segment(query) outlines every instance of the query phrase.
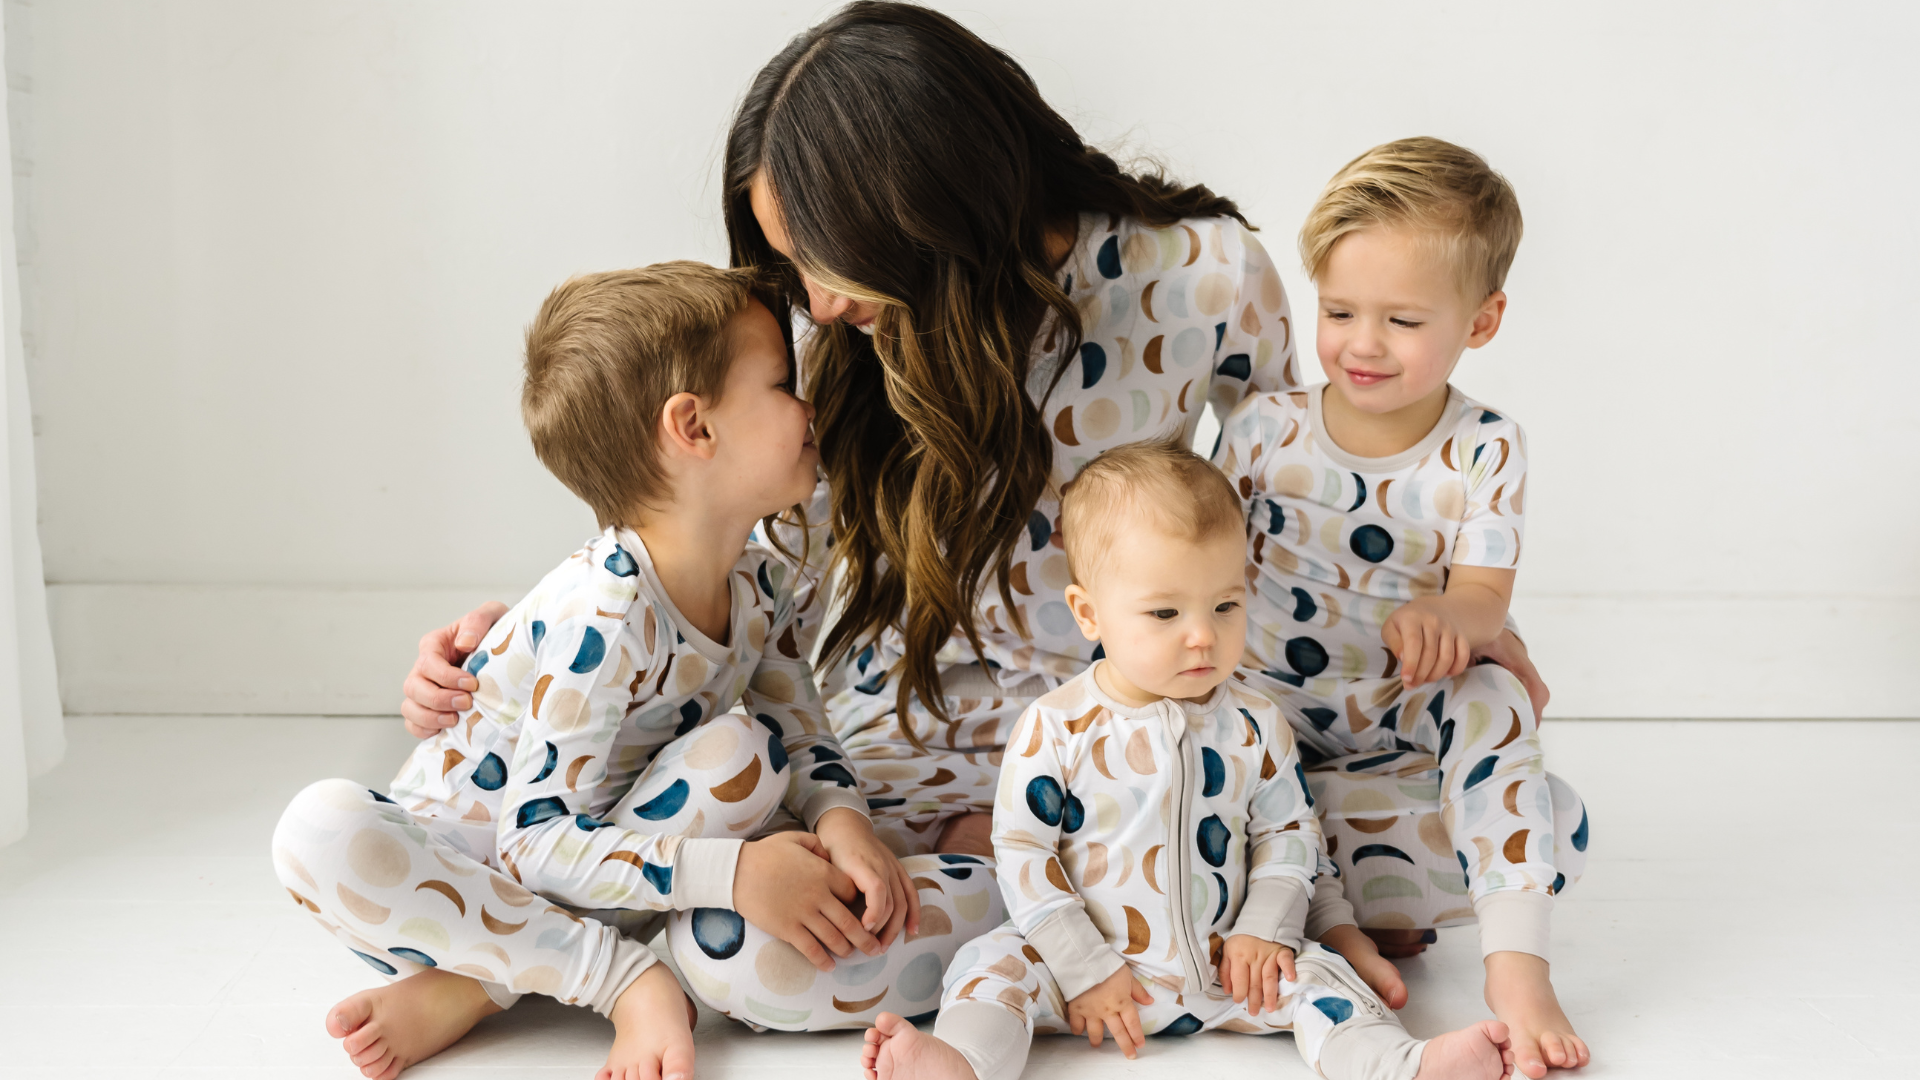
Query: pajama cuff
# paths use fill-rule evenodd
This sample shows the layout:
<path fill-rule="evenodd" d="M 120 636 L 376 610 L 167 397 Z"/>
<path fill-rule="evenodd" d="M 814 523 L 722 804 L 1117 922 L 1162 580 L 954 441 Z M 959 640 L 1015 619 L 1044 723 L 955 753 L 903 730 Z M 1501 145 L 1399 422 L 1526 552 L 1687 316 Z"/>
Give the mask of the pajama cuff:
<path fill-rule="evenodd" d="M 1529 890 L 1503 890 L 1483 895 L 1472 904 L 1479 923 L 1483 957 L 1499 951 L 1524 952 L 1549 961 L 1550 924 L 1552 897 L 1544 892 Z"/>
<path fill-rule="evenodd" d="M 734 881 L 743 839 L 687 838 L 680 842 L 674 858 L 671 902 L 676 909 L 713 908 L 734 909 Z"/>
<path fill-rule="evenodd" d="M 613 956 L 607 973 L 601 982 L 598 991 L 585 1003 L 602 1016 L 611 1019 L 613 1008 L 624 991 L 645 971 L 658 962 L 658 958 L 647 946 L 616 932 L 611 935 L 614 939 Z"/>
<path fill-rule="evenodd" d="M 1065 999 L 1070 1000 L 1102 982 L 1126 964 L 1124 958 L 1116 952 L 1086 913 L 1084 906 L 1077 900 L 1057 910 L 1024 935 L 1029 943 L 1038 951 Z"/>
<path fill-rule="evenodd" d="M 977 1080 L 1017 1080 L 1023 1071 L 1032 1041 L 1025 1020 L 1016 1016 L 1006 1005 L 967 999 L 941 1008 L 935 1024 L 934 1036 L 959 1051 L 972 1068 Z"/>
<path fill-rule="evenodd" d="M 1301 950 L 1303 932 L 1308 920 L 1310 887 L 1295 877 L 1271 877 L 1253 880 L 1231 931 L 1230 935 L 1248 935 L 1287 947 L 1297 954 Z"/>
<path fill-rule="evenodd" d="M 1340 925 L 1358 925 L 1352 904 L 1344 898 L 1344 880 L 1334 873 L 1322 873 L 1317 877 L 1305 927 L 1306 936 L 1314 941 L 1322 940 L 1327 932 Z"/>
<path fill-rule="evenodd" d="M 871 817 L 867 804 L 855 789 L 836 785 L 816 791 L 805 803 L 796 814 L 804 823 L 808 831 L 815 830 L 818 820 L 829 810 L 840 807 L 852 809 L 870 821 Z"/>

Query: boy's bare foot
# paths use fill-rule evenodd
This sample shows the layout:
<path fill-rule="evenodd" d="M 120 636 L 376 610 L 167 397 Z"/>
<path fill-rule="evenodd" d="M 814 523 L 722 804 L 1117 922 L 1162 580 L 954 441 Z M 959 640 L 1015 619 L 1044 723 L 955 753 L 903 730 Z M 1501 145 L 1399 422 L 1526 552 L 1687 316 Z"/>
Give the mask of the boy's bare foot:
<path fill-rule="evenodd" d="M 1538 956 L 1514 951 L 1499 951 L 1486 956 L 1486 1003 L 1509 1029 L 1515 1068 L 1532 1078 L 1544 1077 L 1549 1067 L 1576 1069 L 1589 1063 L 1590 1056 L 1586 1043 L 1576 1034 L 1560 1005 L 1550 982 L 1548 962 Z"/>
<path fill-rule="evenodd" d="M 1374 941 L 1380 955 L 1392 959 L 1409 958 L 1424 952 L 1427 946 L 1437 941 L 1437 934 L 1432 930 L 1405 930 L 1365 928 L 1361 931 Z"/>
<path fill-rule="evenodd" d="M 1444 1034 L 1428 1041 L 1423 1050 L 1416 1080 L 1500 1080 L 1511 1075 L 1514 1058 L 1510 1047 L 1506 1025 L 1498 1021 L 1482 1021 L 1466 1028 Z"/>
<path fill-rule="evenodd" d="M 994 857 L 994 852 L 991 839 L 992 815 L 987 813 L 969 812 L 949 818 L 943 827 L 934 847 L 936 853 L 973 855 L 983 857 Z"/>
<path fill-rule="evenodd" d="M 866 1031 L 862 1055 L 862 1066 L 866 1080 L 978 1080 L 971 1066 L 960 1052 L 936 1037 L 919 1032 L 911 1023 L 897 1014 L 883 1012 L 876 1017 L 874 1025 Z"/>
<path fill-rule="evenodd" d="M 351 995 L 333 1007 L 325 1019 L 329 1034 L 340 1040 L 350 1059 L 369 1080 L 392 1080 L 408 1067 L 440 1052 L 462 1037 L 483 1017 L 501 1011 L 477 980 L 431 968 L 389 985 Z"/>
<path fill-rule="evenodd" d="M 1320 943 L 1341 955 L 1362 979 L 1391 1009 L 1398 1010 L 1406 1006 L 1409 992 L 1394 963 L 1383 958 L 1370 937 L 1352 924 L 1342 924 L 1331 928 L 1320 938 Z"/>
<path fill-rule="evenodd" d="M 615 1002 L 611 1016 L 617 1033 L 606 1064 L 596 1075 L 594 1080 L 691 1080 L 694 1062 L 692 1028 L 698 1015 L 695 1007 L 664 963 L 655 963 L 626 988 Z"/>

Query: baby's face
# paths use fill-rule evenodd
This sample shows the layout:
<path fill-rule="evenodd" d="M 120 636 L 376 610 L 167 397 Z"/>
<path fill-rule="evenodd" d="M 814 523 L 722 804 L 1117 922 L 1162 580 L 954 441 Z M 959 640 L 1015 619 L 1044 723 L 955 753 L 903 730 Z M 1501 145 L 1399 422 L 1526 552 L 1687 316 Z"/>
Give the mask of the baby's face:
<path fill-rule="evenodd" d="M 1069 586 L 1068 601 L 1086 638 L 1101 642 L 1112 673 L 1120 676 L 1108 689 L 1129 704 L 1144 704 L 1157 697 L 1203 699 L 1231 675 L 1243 652 L 1245 635 L 1246 549 L 1240 530 L 1228 530 L 1197 544 L 1145 524 L 1123 530 L 1098 565 L 1088 586 Z"/>
<path fill-rule="evenodd" d="M 1506 297 L 1498 291 L 1478 305 L 1464 301 L 1452 270 L 1412 233 L 1373 227 L 1349 234 L 1335 244 L 1317 283 L 1319 295 L 1317 351 L 1328 382 L 1362 413 L 1387 414 L 1418 403 L 1441 391 L 1464 349 L 1484 344 L 1497 332 Z"/>
<path fill-rule="evenodd" d="M 728 489 L 724 496 L 760 518 L 809 500 L 817 483 L 819 456 L 812 434 L 813 407 L 795 396 L 791 370 L 780 328 L 771 313 L 759 302 L 751 302 L 734 319 L 729 331 L 734 354 L 721 397 L 709 416 L 718 436 L 718 480 Z"/>

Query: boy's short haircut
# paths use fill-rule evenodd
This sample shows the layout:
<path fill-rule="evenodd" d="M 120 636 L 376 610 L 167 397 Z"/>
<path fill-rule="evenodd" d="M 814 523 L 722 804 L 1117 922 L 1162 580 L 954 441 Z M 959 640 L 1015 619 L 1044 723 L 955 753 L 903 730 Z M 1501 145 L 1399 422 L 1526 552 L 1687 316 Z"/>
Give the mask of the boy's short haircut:
<path fill-rule="evenodd" d="M 1244 533 L 1245 519 L 1240 500 L 1222 471 L 1178 442 L 1143 442 L 1119 446 L 1096 457 L 1063 489 L 1061 527 L 1071 580 L 1086 587 L 1123 529 L 1146 524 L 1197 545 L 1225 532 Z"/>
<path fill-rule="evenodd" d="M 1311 278 L 1318 280 L 1337 241 L 1349 233 L 1372 227 L 1405 228 L 1430 235 L 1437 243 L 1439 256 L 1451 267 L 1463 295 L 1474 305 L 1502 288 L 1524 230 L 1520 208 L 1512 186 L 1476 153 L 1432 137 L 1416 137 L 1382 144 L 1357 157 L 1335 175 L 1315 203 L 1302 228 L 1299 243 L 1302 258 Z"/>
<path fill-rule="evenodd" d="M 526 362 L 522 398 L 523 419 L 539 460 L 569 489 L 592 508 L 602 528 L 623 523 L 637 507 L 654 506 L 669 493 L 658 444 L 658 424 L 664 404 L 676 393 L 691 392 L 711 402 L 719 399 L 732 358 L 729 323 L 755 297 L 756 279 L 750 271 L 721 269 L 693 261 L 673 261 L 641 268 L 585 275 L 570 279 L 550 293 L 526 334 Z"/>

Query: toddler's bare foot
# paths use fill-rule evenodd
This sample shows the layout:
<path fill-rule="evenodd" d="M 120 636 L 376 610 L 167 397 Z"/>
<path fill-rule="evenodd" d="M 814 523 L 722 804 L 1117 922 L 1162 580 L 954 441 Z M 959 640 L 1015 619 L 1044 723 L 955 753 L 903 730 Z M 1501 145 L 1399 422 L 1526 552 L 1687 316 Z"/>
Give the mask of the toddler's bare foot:
<path fill-rule="evenodd" d="M 352 995 L 335 1005 L 325 1017 L 328 1034 L 342 1040 L 343 1049 L 368 1080 L 392 1080 L 408 1067 L 440 1052 L 461 1038 L 483 1017 L 501 1011 L 476 980 L 431 968 L 392 984 Z"/>
<path fill-rule="evenodd" d="M 1341 924 L 1329 929 L 1320 939 L 1321 944 L 1340 954 L 1371 989 L 1391 1008 L 1397 1010 L 1405 1006 L 1408 999 L 1407 988 L 1396 966 L 1382 957 L 1372 939 L 1352 924 Z"/>
<path fill-rule="evenodd" d="M 976 1074 L 961 1052 L 936 1037 L 920 1032 L 902 1016 L 884 1011 L 876 1017 L 874 1026 L 866 1031 L 862 1055 L 862 1066 L 866 1080 L 977 1080 Z"/>
<path fill-rule="evenodd" d="M 1513 1059 L 1518 1070 L 1535 1080 L 1546 1075 L 1548 1067 L 1577 1068 L 1589 1064 L 1590 1054 L 1584 1041 L 1576 1034 L 1558 1001 L 1549 978 L 1549 964 L 1539 956 L 1513 951 L 1501 951 L 1487 955 L 1485 1001 L 1510 1031 Z"/>
<path fill-rule="evenodd" d="M 1444 1034 L 1428 1041 L 1423 1050 L 1416 1080 L 1500 1080 L 1511 1075 L 1514 1059 L 1510 1047 L 1506 1025 L 1498 1021 L 1482 1021 L 1466 1028 Z"/>
<path fill-rule="evenodd" d="M 1427 946 L 1438 940 L 1434 930 L 1403 930 L 1363 928 L 1362 932 L 1374 941 L 1380 955 L 1392 959 L 1408 958 L 1424 952 Z"/>
<path fill-rule="evenodd" d="M 617 1032 L 606 1064 L 596 1075 L 594 1080 L 691 1080 L 694 1061 L 692 1030 L 698 1013 L 664 963 L 655 963 L 623 991 L 613 1007 L 611 1018 Z"/>
<path fill-rule="evenodd" d="M 948 819 L 941 831 L 934 848 L 936 853 L 965 854 L 992 858 L 994 854 L 991 838 L 992 814 L 969 812 Z"/>

